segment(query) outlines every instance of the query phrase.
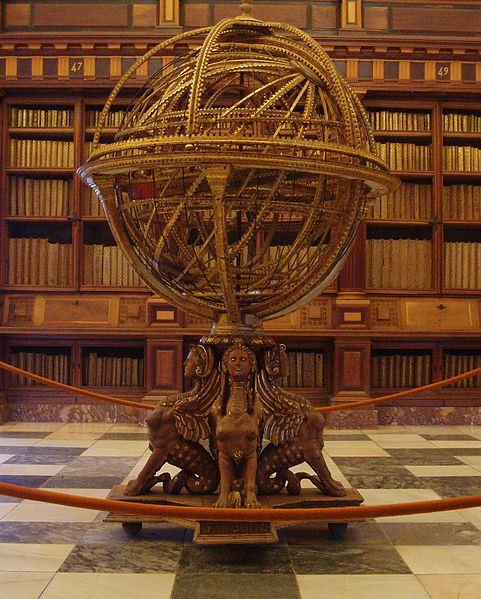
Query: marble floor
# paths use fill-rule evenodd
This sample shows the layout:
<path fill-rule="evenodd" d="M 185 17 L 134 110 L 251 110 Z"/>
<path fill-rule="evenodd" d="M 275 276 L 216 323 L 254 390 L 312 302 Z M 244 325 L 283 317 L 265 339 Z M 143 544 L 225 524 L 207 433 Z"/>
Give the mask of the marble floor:
<path fill-rule="evenodd" d="M 345 540 L 329 540 L 325 523 L 282 530 L 278 546 L 225 546 L 209 547 L 192 545 L 192 532 L 179 527 L 163 524 L 145 526 L 136 538 L 127 537 L 118 523 L 103 523 L 105 513 L 0 497 L 0 599 L 113 599 L 165 599 L 277 599 L 381 599 L 394 597 L 418 599 L 479 599 L 481 595 L 481 507 L 455 512 L 386 518 L 351 523 Z M 369 504 L 432 499 L 481 492 L 481 427 L 411 426 L 355 431 L 326 431 L 326 455 L 334 476 L 359 490 Z M 136 475 L 148 455 L 145 430 L 135 425 L 39 423 L 8 423 L 0 427 L 0 481 L 97 497 L 106 497 L 112 486 Z"/>

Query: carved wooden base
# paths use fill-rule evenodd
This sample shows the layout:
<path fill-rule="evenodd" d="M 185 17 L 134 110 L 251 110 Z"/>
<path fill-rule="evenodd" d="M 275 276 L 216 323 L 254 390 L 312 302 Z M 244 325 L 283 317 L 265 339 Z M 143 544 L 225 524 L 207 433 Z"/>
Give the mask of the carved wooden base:
<path fill-rule="evenodd" d="M 168 522 L 194 529 L 194 544 L 272 544 L 278 541 L 277 530 L 284 527 L 300 525 L 300 522 L 273 523 L 251 522 L 225 522 L 164 519 L 153 517 L 109 513 L 104 521 L 121 522 L 126 533 L 133 536 L 139 533 L 143 524 L 163 522 Z M 301 495 L 294 496 L 284 493 L 278 495 L 258 497 L 263 508 L 298 508 L 343 507 L 360 505 L 365 500 L 357 490 L 348 487 L 345 497 L 335 497 L 323 495 L 316 489 L 303 489 Z M 173 495 L 166 494 L 155 486 L 149 493 L 135 497 L 135 502 L 152 504 L 197 507 L 212 507 L 218 495 L 191 495 L 187 494 Z M 331 538 L 341 538 L 346 532 L 348 523 L 340 522 L 327 523 Z M 107 498 L 120 501 L 133 501 L 132 497 L 124 495 L 125 485 L 117 485 L 113 489 Z"/>

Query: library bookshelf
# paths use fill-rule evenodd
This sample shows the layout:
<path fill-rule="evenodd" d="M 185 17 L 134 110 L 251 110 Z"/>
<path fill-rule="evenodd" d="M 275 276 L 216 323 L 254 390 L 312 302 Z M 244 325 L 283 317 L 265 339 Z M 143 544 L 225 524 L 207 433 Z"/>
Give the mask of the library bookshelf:
<path fill-rule="evenodd" d="M 366 94 L 364 99 L 380 154 L 401 179 L 401 187 L 392 196 L 379 198 L 370 207 L 346 265 L 335 283 L 307 306 L 266 324 L 267 331 L 288 346 L 290 373 L 283 385 L 307 395 L 316 405 L 383 394 L 435 381 L 481 365 L 481 104 L 421 96 L 394 99 L 374 91 Z M 74 385 L 132 398 L 173 393 L 185 389 L 181 367 L 190 343 L 209 330 L 209 323 L 180 311 L 146 289 L 118 250 L 98 200 L 79 180 L 74 170 L 87 159 L 104 98 L 80 90 L 76 95 L 45 90 L 33 99 L 25 93 L 9 94 L 2 100 L 1 249 L 2 356 L 17 366 Z M 106 416 L 95 403 L 27 382 L 19 377 L 4 376 L 4 385 L 13 418 L 44 418 L 99 419 Z M 397 406 L 481 406 L 481 376 L 471 381 L 401 402 Z M 130 99 L 124 98 L 113 108 L 102 142 L 113 138 Z"/>

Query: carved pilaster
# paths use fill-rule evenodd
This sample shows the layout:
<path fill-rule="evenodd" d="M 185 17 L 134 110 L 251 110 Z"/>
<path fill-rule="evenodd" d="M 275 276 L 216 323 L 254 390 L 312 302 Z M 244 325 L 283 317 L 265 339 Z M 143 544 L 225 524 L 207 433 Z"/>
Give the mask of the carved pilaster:
<path fill-rule="evenodd" d="M 341 7 L 341 25 L 343 29 L 362 29 L 362 0 L 342 0 Z"/>
<path fill-rule="evenodd" d="M 159 0 L 158 15 L 158 27 L 175 27 L 179 26 L 180 22 L 180 4 L 179 0 Z"/>

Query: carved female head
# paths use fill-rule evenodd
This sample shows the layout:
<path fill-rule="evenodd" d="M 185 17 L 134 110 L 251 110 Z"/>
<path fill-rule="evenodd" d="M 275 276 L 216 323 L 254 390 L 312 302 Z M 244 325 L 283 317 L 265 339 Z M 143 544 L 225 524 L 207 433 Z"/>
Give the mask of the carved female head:
<path fill-rule="evenodd" d="M 238 381 L 247 380 L 250 374 L 256 371 L 256 358 L 254 353 L 242 343 L 239 342 L 234 344 L 226 350 L 222 358 L 222 371 L 229 374 L 231 380 Z"/>

